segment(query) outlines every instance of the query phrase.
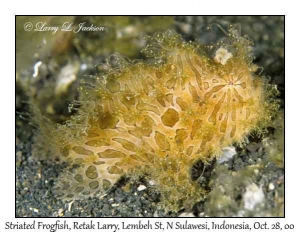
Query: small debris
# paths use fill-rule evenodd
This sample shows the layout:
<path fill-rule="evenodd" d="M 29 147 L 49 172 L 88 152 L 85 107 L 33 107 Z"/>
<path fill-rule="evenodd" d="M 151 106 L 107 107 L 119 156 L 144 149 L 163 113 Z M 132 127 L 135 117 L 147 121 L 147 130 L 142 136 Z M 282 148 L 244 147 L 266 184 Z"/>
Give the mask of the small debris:
<path fill-rule="evenodd" d="M 68 64 L 67 65 L 63 67 L 61 71 L 58 75 L 55 91 L 56 94 L 59 95 L 66 92 L 71 84 L 77 79 L 77 74 L 79 69 L 78 65 Z"/>
<path fill-rule="evenodd" d="M 37 77 L 39 72 L 39 68 L 42 64 L 41 60 L 40 62 L 39 60 L 34 66 L 34 72 L 32 76 L 34 78 L 36 78 Z"/>
<path fill-rule="evenodd" d="M 221 164 L 221 163 L 229 161 L 231 159 L 232 159 L 233 156 L 237 154 L 235 147 L 224 147 L 222 150 L 223 153 L 222 154 L 218 160 L 218 163 Z"/>
<path fill-rule="evenodd" d="M 262 188 L 263 187 L 258 187 L 256 184 L 252 183 L 246 187 L 246 191 L 243 196 L 244 206 L 244 208 L 248 210 L 252 210 L 259 204 L 264 200 L 264 194 Z"/>
<path fill-rule="evenodd" d="M 72 205 L 74 201 L 75 200 L 71 201 L 72 202 L 68 203 L 68 210 L 70 213 L 72 206 Z"/>
<path fill-rule="evenodd" d="M 58 216 L 61 217 L 64 215 L 64 208 L 63 210 L 62 208 L 58 210 Z"/>
<path fill-rule="evenodd" d="M 143 185 L 140 185 L 137 189 L 138 191 L 142 191 L 146 189 L 147 187 Z"/>
<path fill-rule="evenodd" d="M 87 64 L 83 63 L 82 65 L 81 63 L 80 69 L 81 71 L 85 71 L 88 67 Z"/>
<path fill-rule="evenodd" d="M 152 187 L 153 186 L 156 184 L 154 180 L 150 180 L 149 183 Z"/>
<path fill-rule="evenodd" d="M 202 212 L 199 214 L 199 217 L 204 217 L 204 214 L 206 213 Z"/>
<path fill-rule="evenodd" d="M 270 183 L 268 187 L 270 191 L 271 190 L 274 190 L 275 187 L 273 183 Z"/>
<path fill-rule="evenodd" d="M 197 217 L 192 213 L 187 213 L 186 214 L 185 212 L 181 214 L 177 217 Z"/>

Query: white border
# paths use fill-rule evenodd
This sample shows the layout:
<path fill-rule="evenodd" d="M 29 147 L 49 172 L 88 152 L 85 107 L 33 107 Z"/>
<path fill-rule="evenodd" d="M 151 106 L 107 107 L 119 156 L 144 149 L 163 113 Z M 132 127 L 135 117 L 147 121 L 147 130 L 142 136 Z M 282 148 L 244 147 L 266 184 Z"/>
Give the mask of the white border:
<path fill-rule="evenodd" d="M 123 14 L 165 14 L 172 15 L 180 14 L 184 15 L 195 14 L 199 15 L 204 14 L 208 15 L 249 14 L 286 14 L 286 104 L 286 219 L 279 219 L 278 221 L 284 223 L 291 223 L 295 224 L 299 233 L 300 224 L 297 217 L 299 214 L 299 159 L 300 155 L 299 151 L 300 127 L 299 129 L 300 115 L 299 107 L 300 79 L 300 53 L 299 49 L 300 45 L 299 26 L 299 11 L 295 0 L 282 1 L 276 0 L 254 0 L 244 1 L 240 0 L 228 1 L 222 0 L 218 1 L 214 0 L 183 1 L 173 0 L 164 1 L 160 0 L 144 1 L 139 0 L 131 1 L 118 1 L 114 0 L 104 1 L 69 1 L 53 0 L 44 2 L 35 0 L 31 1 L 1 1 L 1 22 L 0 26 L 1 40 L 1 55 L 0 96 L 1 106 L 0 122 L 1 136 L 0 140 L 1 144 L 1 169 L 1 193 L 1 213 L 0 232 L 4 227 L 4 221 L 16 221 L 23 222 L 25 219 L 14 220 L 15 212 L 14 206 L 15 204 L 14 156 L 15 150 L 15 138 L 14 134 L 15 124 L 15 105 L 14 101 L 15 79 L 14 63 L 15 59 L 15 42 L 14 34 L 15 27 L 14 23 L 16 14 L 67 14 L 71 15 L 82 14 L 112 14 L 116 15 Z M 231 222 L 251 222 L 256 220 L 250 219 L 227 219 Z M 44 219 L 44 222 L 53 222 L 54 219 Z M 264 219 L 268 222 L 274 222 L 275 219 Z M 136 222 L 137 219 L 129 219 L 125 220 Z M 114 219 L 106 219 L 105 222 L 110 222 Z M 190 219 L 190 221 L 196 222 L 201 220 L 194 220 Z"/>

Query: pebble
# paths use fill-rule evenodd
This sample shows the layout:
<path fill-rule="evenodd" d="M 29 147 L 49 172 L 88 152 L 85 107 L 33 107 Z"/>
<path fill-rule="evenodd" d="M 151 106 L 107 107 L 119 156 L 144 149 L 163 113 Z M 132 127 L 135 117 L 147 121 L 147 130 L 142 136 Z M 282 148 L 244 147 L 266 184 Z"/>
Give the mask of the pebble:
<path fill-rule="evenodd" d="M 192 213 L 188 213 L 184 212 L 182 213 L 177 217 L 197 217 Z"/>
<path fill-rule="evenodd" d="M 263 192 L 262 187 L 258 187 L 256 184 L 252 183 L 246 187 L 246 191 L 243 196 L 244 208 L 248 210 L 253 210 L 258 204 L 262 203 L 265 197 Z"/>
<path fill-rule="evenodd" d="M 142 191 L 146 189 L 147 187 L 143 185 L 140 185 L 137 189 L 138 191 Z"/>
<path fill-rule="evenodd" d="M 64 215 L 64 209 L 59 209 L 58 212 L 58 216 L 61 217 Z"/>
<path fill-rule="evenodd" d="M 150 180 L 149 183 L 152 187 L 153 186 L 157 183 L 153 180 Z"/>
<path fill-rule="evenodd" d="M 205 213 L 203 212 L 202 211 L 199 215 L 199 217 L 203 217 Z"/>
<path fill-rule="evenodd" d="M 232 159 L 234 155 L 238 154 L 237 153 L 235 147 L 224 147 L 222 150 L 222 154 L 218 160 L 219 165 L 220 164 L 224 162 L 226 162 Z"/>
<path fill-rule="evenodd" d="M 275 187 L 273 183 L 269 183 L 269 187 L 268 185 L 269 190 L 274 190 Z"/>

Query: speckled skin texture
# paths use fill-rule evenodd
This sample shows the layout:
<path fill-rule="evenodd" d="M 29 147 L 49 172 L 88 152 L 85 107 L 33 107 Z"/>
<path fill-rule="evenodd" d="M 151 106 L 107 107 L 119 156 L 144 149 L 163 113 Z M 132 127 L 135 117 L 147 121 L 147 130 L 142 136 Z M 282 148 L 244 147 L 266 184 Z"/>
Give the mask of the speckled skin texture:
<path fill-rule="evenodd" d="M 125 174 L 134 176 L 144 173 L 154 179 L 158 188 L 162 192 L 163 206 L 174 211 L 182 205 L 187 208 L 191 208 L 194 201 L 204 198 L 206 191 L 198 187 L 196 182 L 191 181 L 190 172 L 192 166 L 197 160 L 207 163 L 219 155 L 223 147 L 242 142 L 248 134 L 271 118 L 270 109 L 277 109 L 274 105 L 268 104 L 268 94 L 264 89 L 264 80 L 252 73 L 258 68 L 252 64 L 248 48 L 250 41 L 237 34 L 234 27 L 228 30 L 232 35 L 227 38 L 230 42 L 215 44 L 212 59 L 204 53 L 205 48 L 197 44 L 184 42 L 179 35 L 172 31 L 155 35 L 143 52 L 148 56 L 157 58 L 158 54 L 163 62 L 124 64 L 118 69 L 98 78 L 95 87 L 91 90 L 85 90 L 86 100 L 92 106 L 86 111 L 83 104 L 77 116 L 85 116 L 85 133 L 76 138 L 68 137 L 57 141 L 55 146 L 60 152 L 62 161 L 66 161 L 72 167 L 72 171 L 67 171 L 60 176 L 56 185 L 57 195 L 66 200 L 81 199 L 98 194 L 103 194 Z M 64 133 L 60 137 L 72 134 L 76 121 L 73 119 L 57 130 Z M 218 52 L 221 47 L 222 53 Z"/>

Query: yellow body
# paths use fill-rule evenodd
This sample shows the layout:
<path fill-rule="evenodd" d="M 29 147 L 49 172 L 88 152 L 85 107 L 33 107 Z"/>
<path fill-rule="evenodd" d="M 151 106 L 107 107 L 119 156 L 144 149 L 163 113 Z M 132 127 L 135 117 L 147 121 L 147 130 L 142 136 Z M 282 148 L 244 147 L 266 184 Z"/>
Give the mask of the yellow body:
<path fill-rule="evenodd" d="M 86 131 L 78 137 L 69 137 L 62 142 L 57 142 L 56 147 L 60 151 L 62 160 L 68 162 L 73 169 L 61 175 L 56 185 L 56 191 L 64 200 L 80 199 L 97 194 L 102 194 L 107 190 L 123 175 L 145 174 L 155 181 L 158 188 L 162 193 L 162 198 L 169 203 L 170 209 L 177 209 L 180 201 L 187 206 L 192 206 L 191 200 L 200 200 L 206 192 L 190 179 L 190 167 L 198 160 L 208 163 L 220 154 L 222 148 L 236 142 L 240 142 L 263 121 L 268 117 L 269 111 L 266 106 L 266 97 L 263 80 L 253 75 L 254 66 L 249 60 L 247 41 L 242 38 L 231 38 L 235 49 L 229 57 L 225 49 L 214 59 L 205 55 L 199 46 L 184 42 L 176 35 L 171 35 L 167 33 L 159 35 L 155 40 L 156 52 L 160 54 L 164 61 L 160 62 L 145 63 L 141 62 L 123 67 L 99 78 L 94 89 L 87 99 L 92 105 L 88 111 L 81 108 L 78 114 L 84 115 Z M 71 120 L 68 127 L 62 125 L 60 131 L 74 132 L 75 122 Z M 146 48 L 148 55 L 153 53 L 151 45 Z M 226 54 L 226 59 L 219 58 L 222 54 Z"/>

